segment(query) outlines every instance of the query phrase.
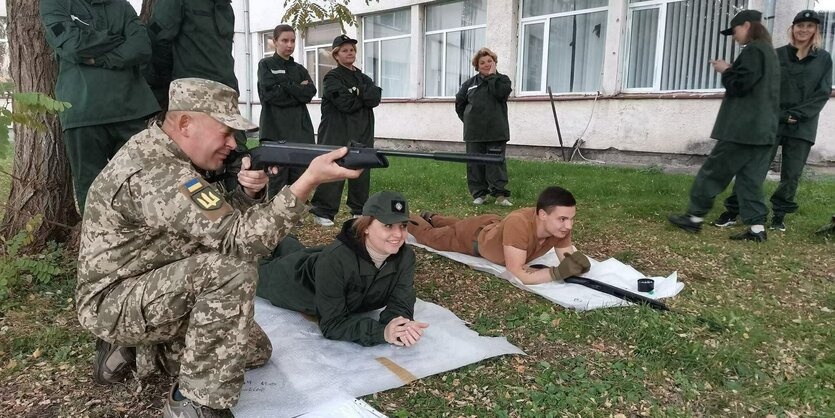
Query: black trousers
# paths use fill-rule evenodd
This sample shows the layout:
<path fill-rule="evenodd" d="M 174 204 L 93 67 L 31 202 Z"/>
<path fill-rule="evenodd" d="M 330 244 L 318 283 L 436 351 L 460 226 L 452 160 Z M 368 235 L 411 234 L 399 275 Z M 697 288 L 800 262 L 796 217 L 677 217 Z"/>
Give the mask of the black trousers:
<path fill-rule="evenodd" d="M 506 162 L 499 165 L 489 165 L 473 163 L 467 163 L 467 177 L 468 189 L 473 198 L 483 197 L 489 194 L 495 197 L 502 196 L 510 197 L 511 192 L 506 187 L 508 180 L 508 176 Z M 466 142 L 466 152 L 476 154 L 487 154 L 489 150 L 500 150 L 501 155 L 505 155 L 506 149 L 506 141 L 493 141 L 491 142 Z"/>

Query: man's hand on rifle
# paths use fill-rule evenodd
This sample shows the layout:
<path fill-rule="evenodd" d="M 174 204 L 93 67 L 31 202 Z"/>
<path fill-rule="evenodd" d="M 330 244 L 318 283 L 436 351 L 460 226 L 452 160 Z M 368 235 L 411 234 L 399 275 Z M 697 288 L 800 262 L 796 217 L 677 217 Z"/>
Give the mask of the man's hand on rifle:
<path fill-rule="evenodd" d="M 250 157 L 246 156 L 241 159 L 241 169 L 237 176 L 238 181 L 247 195 L 251 198 L 256 198 L 268 183 L 268 176 L 264 171 L 258 170 L 250 170 L 251 164 Z M 273 167 L 270 170 L 275 170 L 274 174 L 277 173 L 277 168 Z"/>
<path fill-rule="evenodd" d="M 363 170 L 355 170 L 347 169 L 337 164 L 336 161 L 345 156 L 349 150 L 346 146 L 319 156 L 313 159 L 306 170 L 299 179 L 290 186 L 290 190 L 299 200 L 306 201 L 309 195 L 319 184 L 347 179 L 353 179 L 359 177 Z"/>

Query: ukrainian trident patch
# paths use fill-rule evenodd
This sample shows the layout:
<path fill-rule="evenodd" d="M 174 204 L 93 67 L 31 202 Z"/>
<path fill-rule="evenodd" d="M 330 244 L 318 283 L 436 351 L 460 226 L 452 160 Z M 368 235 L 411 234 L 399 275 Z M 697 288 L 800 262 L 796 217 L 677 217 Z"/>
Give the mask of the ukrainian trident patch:
<path fill-rule="evenodd" d="M 181 185 L 180 191 L 190 199 L 201 211 L 206 217 L 213 221 L 218 219 L 228 213 L 232 212 L 232 208 L 227 204 L 222 195 L 215 188 L 199 178 L 192 178 Z"/>

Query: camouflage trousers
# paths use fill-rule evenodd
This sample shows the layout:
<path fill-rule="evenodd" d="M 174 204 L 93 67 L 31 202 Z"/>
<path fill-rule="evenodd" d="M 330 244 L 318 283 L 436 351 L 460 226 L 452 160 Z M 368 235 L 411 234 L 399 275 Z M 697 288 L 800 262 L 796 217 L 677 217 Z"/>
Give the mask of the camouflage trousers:
<path fill-rule="evenodd" d="M 216 253 L 206 253 L 192 256 L 139 276 L 122 281 L 101 299 L 93 331 L 98 337 L 119 345 L 137 347 L 139 375 L 147 375 L 158 367 L 173 375 L 179 374 L 179 389 L 186 397 L 200 404 L 214 408 L 227 408 L 235 405 L 238 401 L 246 367 L 257 367 L 269 360 L 272 348 L 266 335 L 254 321 L 254 297 L 257 281 L 256 264 Z"/>

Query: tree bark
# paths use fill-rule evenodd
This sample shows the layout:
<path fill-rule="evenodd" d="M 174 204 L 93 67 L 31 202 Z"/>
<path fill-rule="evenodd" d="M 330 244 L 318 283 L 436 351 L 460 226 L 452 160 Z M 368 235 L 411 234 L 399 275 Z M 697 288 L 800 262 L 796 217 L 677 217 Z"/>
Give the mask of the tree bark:
<path fill-rule="evenodd" d="M 140 20 L 144 23 L 147 24 L 151 16 L 153 9 L 156 0 L 143 0 L 139 16 Z"/>
<path fill-rule="evenodd" d="M 43 214 L 44 221 L 40 228 L 32 233 L 34 240 L 26 252 L 39 252 L 49 240 L 64 241 L 70 236 L 72 227 L 80 221 L 75 206 L 69 165 L 57 116 L 47 115 L 40 118 L 47 130 L 40 132 L 15 124 L 14 164 L 11 178 L 11 188 L 0 230 L 0 235 L 7 238 L 15 236 L 35 214 Z M 8 20 L 8 34 L 10 58 L 10 73 L 18 92 L 40 92 L 54 97 L 54 90 L 57 74 L 52 52 L 46 42 L 39 14 L 39 0 L 7 0 Z"/>

